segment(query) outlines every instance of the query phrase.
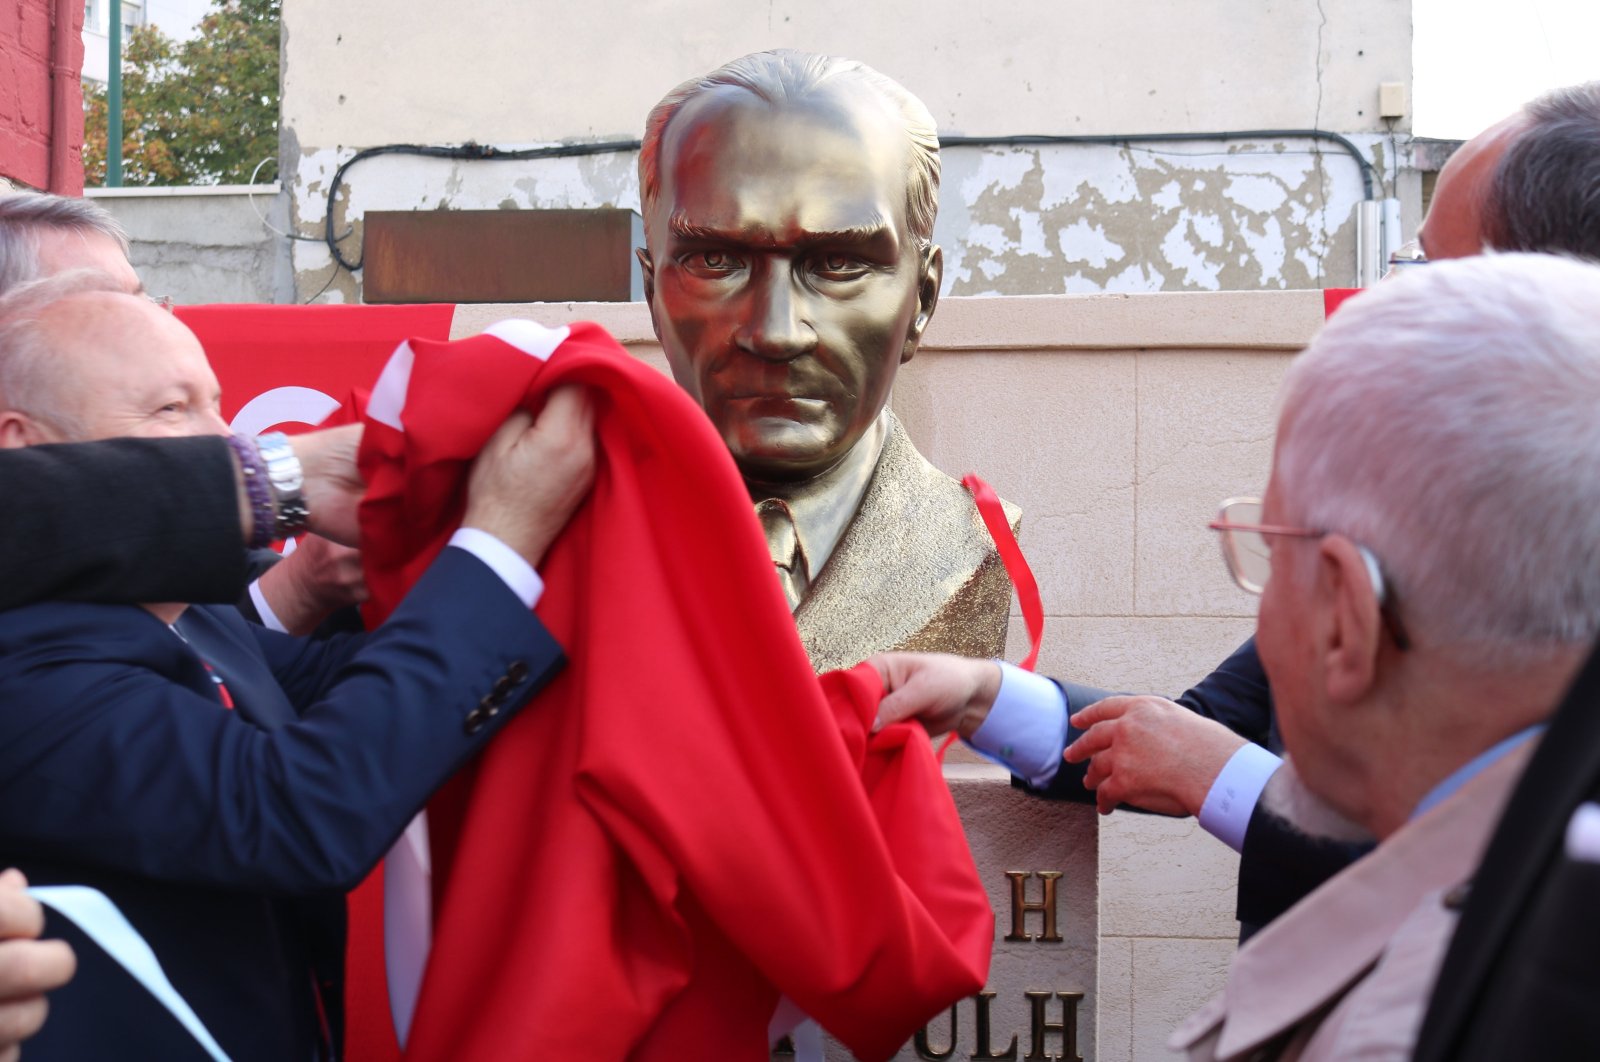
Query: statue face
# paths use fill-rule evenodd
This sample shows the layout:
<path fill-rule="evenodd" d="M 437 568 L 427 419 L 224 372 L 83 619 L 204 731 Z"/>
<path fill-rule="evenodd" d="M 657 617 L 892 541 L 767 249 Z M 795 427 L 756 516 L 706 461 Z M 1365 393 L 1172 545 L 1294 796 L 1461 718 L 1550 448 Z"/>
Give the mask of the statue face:
<path fill-rule="evenodd" d="M 646 290 L 656 330 L 676 379 L 703 406 L 747 479 L 769 482 L 806 480 L 831 468 L 861 439 L 887 400 L 898 364 L 910 358 L 938 295 L 940 260 L 937 249 L 920 252 L 906 225 L 909 144 L 899 122 L 866 90 L 775 107 L 741 89 L 719 88 L 689 101 L 668 126 L 662 149 L 660 195 L 647 220 Z"/>

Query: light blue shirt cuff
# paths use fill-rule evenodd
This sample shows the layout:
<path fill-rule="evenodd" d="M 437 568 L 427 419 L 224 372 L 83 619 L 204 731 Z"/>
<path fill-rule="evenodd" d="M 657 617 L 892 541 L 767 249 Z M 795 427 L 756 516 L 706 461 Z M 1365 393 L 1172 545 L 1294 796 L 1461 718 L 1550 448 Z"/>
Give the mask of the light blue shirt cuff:
<path fill-rule="evenodd" d="M 260 587 L 260 580 L 256 579 L 249 584 L 248 592 L 263 627 L 281 633 L 288 633 L 287 629 L 272 609 Z"/>
<path fill-rule="evenodd" d="M 541 578 L 532 566 L 517 552 L 497 537 L 483 530 L 463 527 L 457 530 L 452 536 L 448 544 L 471 553 L 486 564 L 517 596 L 530 609 L 536 605 L 542 594 L 544 586 Z"/>
<path fill-rule="evenodd" d="M 1065 697 L 1059 687 L 1048 679 L 1000 661 L 1002 678 L 995 702 L 983 723 L 968 741 L 969 745 L 1036 787 L 1047 785 L 1060 768 L 1068 730 L 1068 715 Z"/>
<path fill-rule="evenodd" d="M 1237 852 L 1242 852 L 1246 832 L 1255 807 L 1268 780 L 1282 764 L 1281 758 L 1254 743 L 1247 743 L 1234 753 L 1212 784 L 1198 814 L 1198 822 L 1202 828 Z"/>

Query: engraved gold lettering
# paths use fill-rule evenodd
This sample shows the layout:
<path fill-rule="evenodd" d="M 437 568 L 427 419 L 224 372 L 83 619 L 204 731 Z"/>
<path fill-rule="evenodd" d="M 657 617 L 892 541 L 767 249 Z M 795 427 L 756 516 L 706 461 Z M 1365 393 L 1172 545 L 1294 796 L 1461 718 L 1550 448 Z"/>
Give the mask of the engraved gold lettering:
<path fill-rule="evenodd" d="M 1082 1062 L 1077 1045 L 1077 1011 L 1083 996 L 1082 992 L 1025 991 L 1031 1010 L 1031 1048 L 1025 1059 L 1031 1062 Z M 1046 1017 L 1047 1006 L 1053 995 L 1063 1003 L 1063 1020 L 1058 1023 L 1048 1021 Z M 1050 1054 L 1046 1046 L 1046 1036 L 1054 1031 L 1062 1036 L 1061 1054 Z"/>
<path fill-rule="evenodd" d="M 977 1049 L 968 1057 L 975 1062 L 985 1062 L 985 1060 L 1009 1060 L 1017 1058 L 1017 1038 L 1014 1034 L 1007 1048 L 998 1053 L 994 1052 L 991 1043 L 991 1027 L 990 1006 L 996 994 L 991 991 L 983 991 L 973 997 L 976 1008 L 976 1037 Z"/>
<path fill-rule="evenodd" d="M 1061 942 L 1063 939 L 1058 930 L 1057 915 L 1057 881 L 1063 876 L 1062 872 L 1044 871 L 1036 873 L 1042 884 L 1042 898 L 1036 902 L 1026 900 L 1026 881 L 1035 874 L 1025 871 L 1006 871 L 1006 877 L 1010 880 L 1012 907 L 1011 931 L 1003 939 L 1009 942 L 1026 942 L 1032 940 L 1043 942 Z M 1026 914 L 1031 911 L 1041 912 L 1044 930 L 1036 938 L 1028 934 L 1025 923 Z"/>
<path fill-rule="evenodd" d="M 918 1059 L 934 1061 L 953 1059 L 959 1041 L 958 1024 L 958 1003 L 950 1008 L 949 1017 L 950 1021 L 949 1046 L 941 1052 L 932 1048 L 927 1027 L 918 1030 L 914 1038 L 914 1046 Z"/>

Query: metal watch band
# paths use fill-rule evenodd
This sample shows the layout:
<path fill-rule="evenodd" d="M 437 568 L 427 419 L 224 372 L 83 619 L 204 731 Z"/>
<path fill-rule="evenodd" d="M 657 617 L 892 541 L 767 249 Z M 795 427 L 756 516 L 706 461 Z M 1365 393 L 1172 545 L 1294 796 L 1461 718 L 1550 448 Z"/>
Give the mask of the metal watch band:
<path fill-rule="evenodd" d="M 308 523 L 309 511 L 303 493 L 304 480 L 301 465 L 289 444 L 288 437 L 280 432 L 270 432 L 257 436 L 257 445 L 274 501 L 276 518 L 274 538 L 286 538 L 304 530 Z"/>

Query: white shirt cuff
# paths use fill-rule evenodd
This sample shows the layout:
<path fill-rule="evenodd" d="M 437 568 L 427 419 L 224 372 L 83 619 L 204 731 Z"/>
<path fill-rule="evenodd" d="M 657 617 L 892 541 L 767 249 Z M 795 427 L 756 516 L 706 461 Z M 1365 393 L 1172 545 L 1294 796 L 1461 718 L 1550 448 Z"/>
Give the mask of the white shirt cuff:
<path fill-rule="evenodd" d="M 971 747 L 1000 763 L 1035 787 L 1046 785 L 1060 768 L 1068 730 L 1068 715 L 1065 697 L 1058 686 L 1048 679 L 1001 661 L 1002 680 L 995 701 L 984 722 L 967 742 Z"/>
<path fill-rule="evenodd" d="M 533 608 L 541 597 L 544 585 L 538 573 L 521 555 L 497 537 L 483 530 L 463 527 L 454 532 L 448 544 L 471 553 L 492 569 L 529 609 Z"/>
<path fill-rule="evenodd" d="M 248 591 L 250 598 L 256 609 L 261 625 L 267 629 L 282 633 L 289 633 L 284 625 L 274 612 L 260 587 L 260 580 L 256 579 L 249 584 Z"/>
<path fill-rule="evenodd" d="M 1246 832 L 1255 807 L 1268 780 L 1282 764 L 1281 758 L 1253 743 L 1247 743 L 1236 751 L 1213 782 L 1198 814 L 1198 822 L 1202 828 L 1237 852 L 1242 852 Z"/>

